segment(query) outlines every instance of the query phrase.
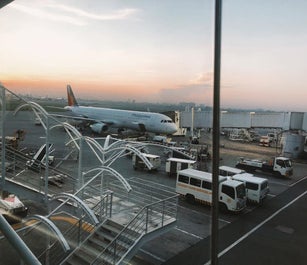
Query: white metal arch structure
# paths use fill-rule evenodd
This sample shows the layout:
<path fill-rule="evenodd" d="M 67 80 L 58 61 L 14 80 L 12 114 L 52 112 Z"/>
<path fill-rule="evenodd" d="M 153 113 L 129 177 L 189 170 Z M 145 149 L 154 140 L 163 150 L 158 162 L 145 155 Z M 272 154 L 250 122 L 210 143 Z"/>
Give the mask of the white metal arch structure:
<path fill-rule="evenodd" d="M 39 114 L 40 113 L 47 119 L 49 116 L 45 109 L 38 104 L 34 102 L 30 101 L 17 107 L 14 112 L 13 115 L 16 115 L 17 112 L 24 107 L 29 106 L 31 107 L 37 118 L 38 118 L 45 130 L 47 130 L 47 126 L 46 125 Z"/>
<path fill-rule="evenodd" d="M 54 129 L 56 127 L 64 127 L 65 130 L 70 137 L 71 141 L 68 142 L 67 145 L 71 142 L 73 142 L 79 151 L 80 149 L 80 145 L 78 145 L 77 140 L 79 140 L 82 136 L 82 134 L 73 126 L 66 122 L 62 122 L 60 123 L 55 125 L 50 128 L 50 130 Z M 74 136 L 72 134 L 73 132 Z"/>
<path fill-rule="evenodd" d="M 49 217 L 59 209 L 59 208 L 70 200 L 72 200 L 78 204 L 86 213 L 87 215 L 94 224 L 95 225 L 99 224 L 99 222 L 97 218 L 91 209 L 79 198 L 76 195 L 67 193 L 60 193 L 55 195 L 50 199 L 53 200 L 54 200 L 62 198 L 66 199 L 62 204 L 55 208 L 52 212 L 48 214 L 48 218 Z"/>
<path fill-rule="evenodd" d="M 125 146 L 117 147 L 107 151 L 106 153 L 110 152 L 110 151 L 114 152 L 115 151 L 120 151 L 111 156 L 105 160 L 105 165 L 107 165 L 109 166 L 117 159 L 127 150 L 132 152 L 142 159 L 142 160 L 148 168 L 149 170 L 153 168 L 153 166 L 150 162 L 144 155 L 143 153 L 136 148 L 131 145 L 127 144 Z"/>
<path fill-rule="evenodd" d="M 26 219 L 26 220 L 30 220 L 32 219 L 37 220 L 42 222 L 52 231 L 53 231 L 56 236 L 61 244 L 64 251 L 67 252 L 70 250 L 70 247 L 65 238 L 61 232 L 58 228 L 51 220 L 44 216 L 38 215 L 34 215 L 27 218 Z"/>
<path fill-rule="evenodd" d="M 122 183 L 124 187 L 128 192 L 132 189 L 130 185 L 122 175 L 120 174 L 115 170 L 107 166 L 102 166 L 95 168 L 88 171 L 84 173 L 84 175 L 92 173 L 96 171 L 98 171 L 98 173 L 87 182 L 84 186 L 84 187 L 88 185 L 92 182 L 101 174 L 105 171 L 106 171 L 110 173 L 115 177 Z M 76 192 L 76 193 L 80 192 L 80 190 Z"/>

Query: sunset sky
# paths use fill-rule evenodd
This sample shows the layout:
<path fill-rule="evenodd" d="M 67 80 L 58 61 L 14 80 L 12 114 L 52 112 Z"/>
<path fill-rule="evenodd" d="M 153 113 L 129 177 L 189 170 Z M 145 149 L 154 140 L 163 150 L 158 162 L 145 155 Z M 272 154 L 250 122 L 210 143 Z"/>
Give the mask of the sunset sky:
<path fill-rule="evenodd" d="M 0 30 L 1 38 L 0 61 L 0 82 L 15 93 L 30 94 L 38 96 L 66 97 L 66 84 L 71 84 L 77 98 L 119 100 L 135 100 L 139 102 L 192 102 L 212 105 L 213 89 L 213 58 L 214 0 L 42 0 L 16 0 L 0 10 Z M 221 103 L 222 107 L 245 108 L 260 108 L 284 111 L 300 111 L 307 112 L 307 0 L 258 0 L 254 1 L 238 0 L 223 0 Z"/>

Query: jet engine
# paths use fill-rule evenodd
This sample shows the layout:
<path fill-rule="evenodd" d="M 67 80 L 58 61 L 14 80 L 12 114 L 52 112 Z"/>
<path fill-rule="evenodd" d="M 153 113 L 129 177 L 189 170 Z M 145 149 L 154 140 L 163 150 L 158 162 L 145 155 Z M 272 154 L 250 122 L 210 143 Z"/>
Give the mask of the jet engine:
<path fill-rule="evenodd" d="M 104 123 L 96 123 L 91 125 L 90 126 L 91 130 L 96 133 L 100 134 L 107 131 L 108 129 L 108 125 Z"/>

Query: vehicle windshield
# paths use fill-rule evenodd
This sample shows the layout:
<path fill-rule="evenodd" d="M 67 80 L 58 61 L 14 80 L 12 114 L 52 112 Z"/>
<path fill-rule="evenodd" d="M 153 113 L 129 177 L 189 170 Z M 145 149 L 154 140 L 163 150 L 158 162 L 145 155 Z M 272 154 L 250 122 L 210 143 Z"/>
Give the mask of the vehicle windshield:
<path fill-rule="evenodd" d="M 285 160 L 284 163 L 285 163 L 285 167 L 292 167 L 292 162 L 289 158 L 289 160 Z"/>
<path fill-rule="evenodd" d="M 236 189 L 237 197 L 243 199 L 246 195 L 245 187 L 243 183 L 242 184 L 236 187 Z"/>

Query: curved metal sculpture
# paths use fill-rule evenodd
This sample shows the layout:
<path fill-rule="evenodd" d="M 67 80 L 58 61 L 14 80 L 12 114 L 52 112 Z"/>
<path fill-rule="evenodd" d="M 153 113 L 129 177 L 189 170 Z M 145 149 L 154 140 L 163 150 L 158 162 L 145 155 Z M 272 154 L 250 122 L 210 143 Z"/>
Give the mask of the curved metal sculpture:
<path fill-rule="evenodd" d="M 48 217 L 52 215 L 54 213 L 65 203 L 69 200 L 72 200 L 78 204 L 87 214 L 87 215 L 94 224 L 95 225 L 99 224 L 99 222 L 97 218 L 91 209 L 79 198 L 73 194 L 65 193 L 61 193 L 54 195 L 51 199 L 51 200 L 55 200 L 61 198 L 63 198 L 67 200 L 64 202 L 59 206 L 54 209 L 48 216 Z"/>
<path fill-rule="evenodd" d="M 97 168 L 95 168 L 90 170 L 85 173 L 84 174 L 84 175 L 97 171 L 99 171 L 96 175 L 89 180 L 84 186 L 85 186 L 91 183 L 97 177 L 105 171 L 109 172 L 114 176 L 122 183 L 124 187 L 128 192 L 132 189 L 130 185 L 123 176 L 113 169 L 109 167 L 105 166 L 101 166 Z"/>
<path fill-rule="evenodd" d="M 58 228 L 51 220 L 44 216 L 38 215 L 34 215 L 27 218 L 26 219 L 26 220 L 30 220 L 32 219 L 37 220 L 42 222 L 46 225 L 47 225 L 50 230 L 52 230 L 59 240 L 59 241 L 61 244 L 64 251 L 67 252 L 70 250 L 70 247 L 65 238 L 61 232 Z"/>

